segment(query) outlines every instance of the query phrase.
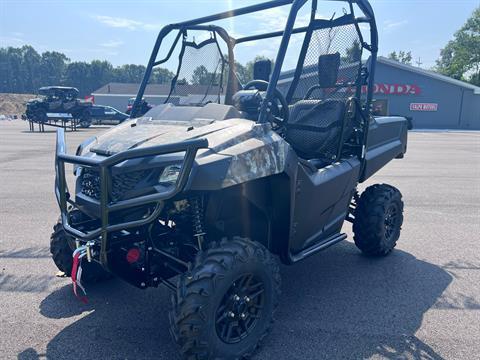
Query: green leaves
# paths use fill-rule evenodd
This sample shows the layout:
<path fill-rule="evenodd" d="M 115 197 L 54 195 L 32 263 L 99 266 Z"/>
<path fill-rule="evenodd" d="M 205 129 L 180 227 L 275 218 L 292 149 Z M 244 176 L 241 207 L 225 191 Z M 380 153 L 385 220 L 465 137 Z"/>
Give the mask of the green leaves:
<path fill-rule="evenodd" d="M 480 6 L 473 13 L 462 28 L 455 33 L 454 39 L 448 42 L 446 46 L 442 49 L 440 58 L 437 62 L 436 70 L 448 76 L 461 80 L 467 81 L 475 85 L 480 86 Z"/>
<path fill-rule="evenodd" d="M 411 51 L 405 52 L 407 51 L 400 51 L 399 50 L 398 55 L 396 51 L 394 51 L 388 55 L 388 58 L 395 61 L 410 65 L 412 64 L 412 56 Z"/>
<path fill-rule="evenodd" d="M 59 85 L 73 86 L 78 88 L 81 96 L 89 94 L 109 82 L 140 83 L 145 72 L 145 66 L 130 64 L 114 67 L 109 61 L 94 60 L 90 62 L 77 61 L 71 62 L 67 56 L 60 52 L 50 51 L 45 52 L 40 55 L 33 47 L 26 45 L 19 48 L 9 47 L 0 49 L 0 92 L 11 93 L 35 93 L 40 86 Z M 165 68 L 155 68 L 149 83 L 169 83 L 175 74 Z"/>

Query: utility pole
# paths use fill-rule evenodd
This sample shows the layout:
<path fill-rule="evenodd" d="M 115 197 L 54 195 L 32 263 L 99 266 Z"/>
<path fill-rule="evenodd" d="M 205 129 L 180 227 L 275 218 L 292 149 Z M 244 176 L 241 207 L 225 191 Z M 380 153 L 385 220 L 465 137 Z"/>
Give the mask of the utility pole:
<path fill-rule="evenodd" d="M 416 62 L 417 66 L 420 67 L 421 67 L 421 66 L 423 63 L 422 64 L 421 59 L 420 56 Z"/>

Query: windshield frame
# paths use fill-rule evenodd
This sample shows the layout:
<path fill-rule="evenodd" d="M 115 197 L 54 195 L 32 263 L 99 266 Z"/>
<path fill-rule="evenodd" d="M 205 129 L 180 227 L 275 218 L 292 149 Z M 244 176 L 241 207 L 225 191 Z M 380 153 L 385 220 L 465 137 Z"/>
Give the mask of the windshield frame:
<path fill-rule="evenodd" d="M 343 18 L 329 20 L 314 19 L 318 6 L 318 0 L 274 0 L 212 15 L 174 24 L 164 26 L 159 33 L 149 60 L 146 70 L 131 111 L 131 118 L 135 118 L 154 67 L 168 61 L 173 52 L 176 45 L 186 30 L 203 30 L 213 32 L 218 35 L 227 45 L 229 62 L 234 62 L 234 48 L 237 44 L 277 37 L 281 37 L 281 41 L 265 97 L 260 109 L 258 122 L 263 123 L 268 121 L 268 103 L 272 102 L 290 40 L 292 34 L 305 33 L 312 29 L 317 29 L 328 26 Z M 279 7 L 291 5 L 286 25 L 284 30 L 242 37 L 237 39 L 233 38 L 222 27 L 207 23 Z M 367 0 L 327 0 L 348 3 L 353 15 L 353 3 L 364 13 L 362 17 L 354 16 L 350 20 L 345 19 L 341 20 L 346 24 L 355 24 L 360 34 L 359 24 L 368 24 L 370 28 L 370 44 L 362 43 L 363 48 L 371 53 L 365 108 L 368 113 L 373 96 L 374 76 L 378 50 L 378 32 L 373 9 Z M 295 28 L 295 22 L 299 11 L 307 2 L 311 2 L 311 18 L 308 26 Z M 162 42 L 174 29 L 179 31 L 165 58 L 157 60 L 158 53 L 161 47 Z M 225 96 L 226 104 L 232 95 L 233 82 L 229 80 Z M 229 66 L 229 79 L 233 79 L 235 75 L 234 66 Z M 300 60 L 305 49 L 302 50 L 299 56 Z M 293 82 L 291 86 L 296 86 Z"/>

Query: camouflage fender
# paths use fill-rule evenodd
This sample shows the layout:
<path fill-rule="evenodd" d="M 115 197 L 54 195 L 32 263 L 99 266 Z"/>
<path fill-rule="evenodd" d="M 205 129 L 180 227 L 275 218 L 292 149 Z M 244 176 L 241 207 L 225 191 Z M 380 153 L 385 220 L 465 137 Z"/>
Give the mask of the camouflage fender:
<path fill-rule="evenodd" d="M 223 183 L 224 188 L 230 186 L 283 172 L 285 167 L 286 157 L 289 147 L 289 145 L 277 134 L 269 129 L 270 126 L 256 125 L 252 131 L 258 133 L 254 137 L 242 142 L 235 146 L 233 150 L 238 150 L 238 154 L 234 155 Z"/>
<path fill-rule="evenodd" d="M 285 169 L 287 155 L 290 148 L 287 142 L 271 129 L 270 124 L 258 124 L 240 119 L 229 120 L 238 123 L 218 133 L 218 139 L 211 135 L 207 137 L 212 145 L 208 150 L 204 151 L 197 156 L 197 168 L 192 175 L 192 190 L 212 190 L 229 187 L 256 179 L 282 173 Z"/>

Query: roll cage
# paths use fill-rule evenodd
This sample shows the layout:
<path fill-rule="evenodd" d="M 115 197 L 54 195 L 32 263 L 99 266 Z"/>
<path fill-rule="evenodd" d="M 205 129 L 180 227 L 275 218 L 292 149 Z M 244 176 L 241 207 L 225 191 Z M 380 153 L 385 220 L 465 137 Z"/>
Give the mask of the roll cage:
<path fill-rule="evenodd" d="M 100 259 L 104 267 L 108 269 L 108 260 L 109 234 L 118 230 L 133 228 L 147 224 L 155 219 L 162 210 L 162 201 L 170 198 L 183 191 L 192 170 L 197 150 L 209 147 L 206 138 L 151 147 L 131 149 L 99 159 L 82 156 L 79 150 L 76 155 L 67 155 L 63 130 L 58 130 L 57 135 L 55 192 L 60 207 L 63 226 L 68 233 L 85 242 L 93 241 L 100 236 Z M 367 95 L 364 103 L 355 102 L 360 110 L 363 128 L 361 146 L 361 159 L 364 164 L 366 150 L 365 146 L 368 133 L 373 84 L 373 75 L 375 70 L 378 36 L 373 11 L 366 0 L 332 0 L 348 3 L 351 12 L 333 20 L 321 20 L 315 18 L 318 1 L 312 0 L 311 15 L 308 26 L 295 28 L 294 24 L 299 10 L 310 0 L 276 0 L 189 21 L 165 26 L 159 33 L 134 104 L 131 117 L 134 117 L 144 95 L 147 84 L 155 67 L 166 62 L 172 56 L 175 46 L 182 40 L 183 49 L 188 46 L 196 48 L 215 43 L 220 37 L 228 46 L 227 54 L 221 54 L 222 62 L 228 59 L 228 65 L 234 65 L 234 47 L 238 44 L 269 38 L 281 37 L 281 41 L 270 80 L 257 122 L 268 122 L 269 102 L 274 98 L 290 38 L 292 34 L 305 33 L 305 37 L 287 94 L 289 101 L 295 98 L 295 91 L 306 69 L 305 60 L 308 56 L 310 38 L 316 30 L 348 25 L 354 27 L 360 41 L 359 46 L 371 52 L 369 76 L 355 76 L 355 88 L 358 101 L 363 80 L 367 79 Z M 112 167 L 126 160 L 182 152 L 184 156 L 179 177 L 174 185 L 157 193 L 118 202 L 112 199 Z M 70 220 L 68 206 L 80 207 L 72 198 L 67 186 L 65 164 L 98 169 L 101 198 L 96 202 L 100 211 L 100 227 L 86 232 L 75 227 Z M 207 23 L 232 17 L 292 4 L 285 30 L 242 37 L 237 39 L 232 38 L 223 28 Z M 146 217 L 136 220 L 112 224 L 109 217 L 114 211 L 129 209 L 150 204 L 156 204 Z M 211 39 L 193 45 L 187 41 L 185 35 L 187 30 L 204 30 L 213 34 Z M 174 30 L 179 30 L 165 58 L 157 60 L 158 53 L 163 40 Z M 228 79 L 224 102 L 228 103 L 235 90 L 235 66 L 228 66 Z M 364 42 L 360 30 L 361 23 L 370 24 L 371 45 Z M 180 64 L 171 83 L 169 99 L 180 78 Z M 359 18 L 353 16 L 353 6 L 355 2 L 365 15 Z M 346 87 L 345 95 L 352 95 L 346 90 L 353 88 L 348 81 L 338 86 Z M 338 84 L 331 82 L 325 89 L 329 91 Z M 337 65 L 341 55 L 335 52 Z M 219 74 L 221 78 L 226 73 L 222 70 Z M 332 69 L 327 66 L 326 75 Z M 340 71 L 338 65 L 336 71 Z"/>
<path fill-rule="evenodd" d="M 76 99 L 79 93 L 78 89 L 71 87 L 51 86 L 47 86 L 49 87 L 42 87 L 38 90 L 38 94 L 42 96 L 51 97 L 65 98 L 69 98 Z"/>
<path fill-rule="evenodd" d="M 366 85 L 366 98 L 362 108 L 363 118 L 369 118 L 373 93 L 374 77 L 378 48 L 378 33 L 374 13 L 372 8 L 367 0 L 327 0 L 347 3 L 349 12 L 345 11 L 343 16 L 328 20 L 315 18 L 319 0 L 275 0 L 178 23 L 168 25 L 162 28 L 158 36 L 132 109 L 131 118 L 135 117 L 150 78 L 155 67 L 169 61 L 178 43 L 182 38 L 182 48 L 180 52 L 178 69 L 172 81 L 169 94 L 165 102 L 169 102 L 179 80 L 182 58 L 186 46 L 194 46 L 199 48 L 209 41 L 214 42 L 218 45 L 217 37 L 221 38 L 225 43 L 228 49 L 228 70 L 226 74 L 228 78 L 225 91 L 225 104 L 231 104 L 231 98 L 236 90 L 235 81 L 236 77 L 235 72 L 234 49 L 236 45 L 259 40 L 282 37 L 265 97 L 260 110 L 258 122 L 268 122 L 268 107 L 273 100 L 275 89 L 277 88 L 288 47 L 292 35 L 304 33 L 305 36 L 293 77 L 286 94 L 287 101 L 291 102 L 303 71 L 312 35 L 316 30 L 330 29 L 349 25 L 353 26 L 358 36 L 360 51 L 366 50 L 371 53 L 370 65 L 368 69 L 362 68 L 355 82 L 355 97 L 360 100 L 362 85 Z M 210 23 L 216 21 L 284 6 L 291 5 L 289 13 L 284 30 L 235 38 L 231 37 L 224 28 Z M 187 34 L 190 30 L 195 31 L 199 30 L 208 31 L 212 34 L 212 38 L 197 45 L 187 42 Z M 295 28 L 295 23 L 298 13 L 309 1 L 311 5 L 311 13 L 309 25 Z M 176 29 L 178 32 L 165 58 L 157 60 L 159 51 L 165 38 Z M 365 42 L 360 28 L 360 24 L 368 24 L 370 29 L 370 43 Z M 355 3 L 363 14 L 359 17 L 355 16 L 354 5 Z M 225 75 L 222 64 L 222 70 L 219 74 L 220 78 Z M 220 51 L 223 63 L 225 56 Z"/>

